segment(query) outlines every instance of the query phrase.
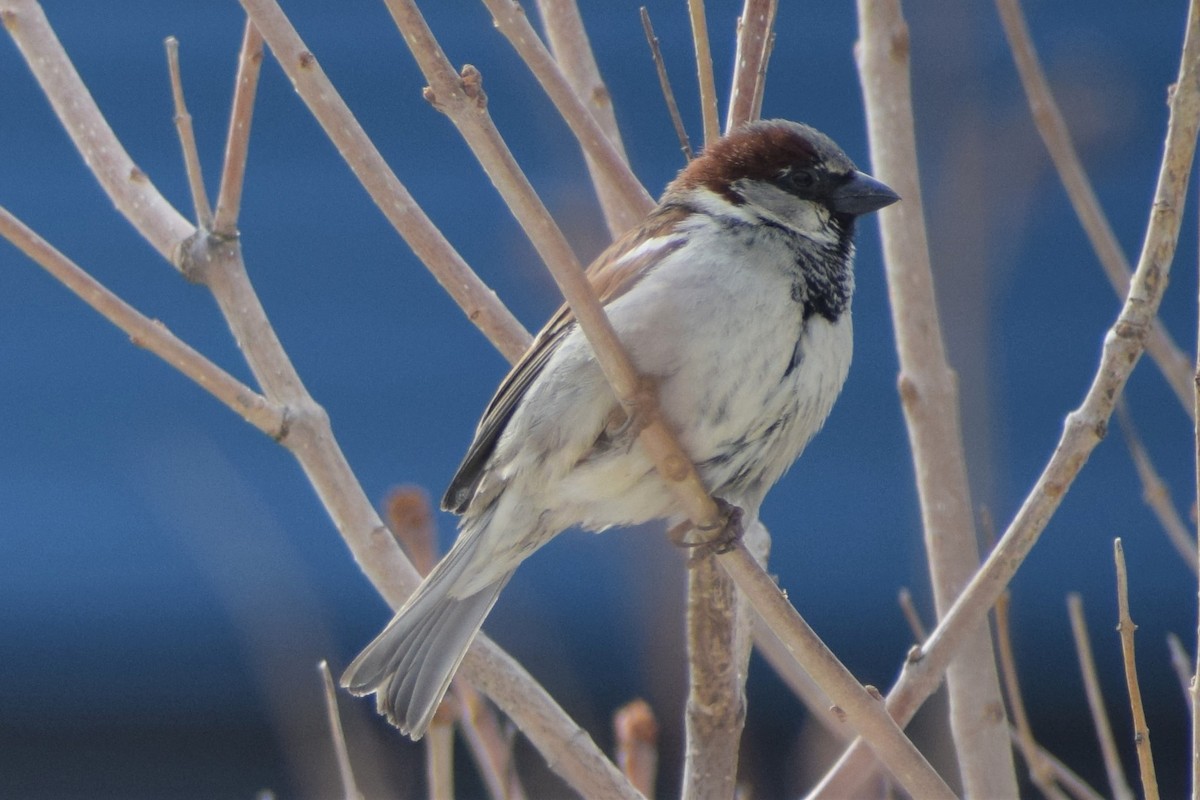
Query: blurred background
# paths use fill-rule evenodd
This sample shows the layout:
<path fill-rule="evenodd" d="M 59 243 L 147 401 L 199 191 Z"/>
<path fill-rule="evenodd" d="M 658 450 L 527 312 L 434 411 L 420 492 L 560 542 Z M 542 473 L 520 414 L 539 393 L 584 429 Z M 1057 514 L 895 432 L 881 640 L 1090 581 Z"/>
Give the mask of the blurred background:
<path fill-rule="evenodd" d="M 328 658 L 336 674 L 389 617 L 290 456 L 170 368 L 137 347 L 6 243 L 0 253 L 0 797 L 249 797 L 266 788 L 288 797 L 329 797 L 338 790 L 315 664 Z M 1052 451 L 1066 414 L 1082 399 L 1119 302 L 1099 269 L 1034 129 L 991 3 L 909 3 L 918 139 L 943 327 L 960 383 L 974 501 L 1005 527 Z M 241 227 L 247 266 L 279 334 L 370 496 L 381 500 L 395 484 L 417 484 L 440 496 L 505 365 L 386 224 L 268 54 L 257 103 Z M 928 621 L 933 617 L 906 435 L 895 389 L 897 366 L 875 221 L 867 219 L 860 234 L 855 365 L 829 424 L 767 500 L 762 517 L 775 536 L 771 569 L 811 623 L 862 681 L 889 686 L 912 639 L 895 599 L 908 586 Z M 1127 448 L 1113 426 L 1012 586 L 1016 649 L 1036 735 L 1053 751 L 1106 792 L 1069 633 L 1065 593 L 1082 593 L 1121 751 L 1133 770 L 1133 750 L 1116 633 L 1111 539 L 1125 539 L 1142 681 L 1164 797 L 1184 793 L 1189 725 L 1164 638 L 1171 631 L 1194 647 L 1196 581 L 1146 509 Z M 516 576 L 486 626 L 609 751 L 613 709 L 637 695 L 650 701 L 662 723 L 662 792 L 677 790 L 681 739 L 683 559 L 657 528 L 559 536 Z M 532 331 L 559 305 L 555 287 L 450 123 L 421 99 L 422 78 L 381 2 L 286 0 L 284 9 L 397 174 L 467 260 Z M 1176 77 L 1185 3 L 1029 2 L 1031 30 L 1103 206 L 1131 260 L 1139 250 L 1165 132 L 1167 87 Z M 184 81 L 211 192 L 215 192 L 243 16 L 237 3 L 57 0 L 46 10 L 71 58 L 134 160 L 177 207 L 192 216 L 174 127 L 162 39 L 180 38 Z M 115 212 L 70 144 L 10 40 L 0 42 L 0 202 L 113 290 L 245 381 L 250 377 L 209 295 L 178 278 Z M 608 240 L 575 141 L 479 3 L 445 2 L 424 9 L 452 62 L 478 66 L 499 128 L 585 262 Z M 852 54 L 857 25 L 851 4 L 781 3 L 763 114 L 806 121 L 827 132 L 869 171 L 861 97 Z M 636 173 L 655 195 L 683 164 L 633 2 L 580 2 Z M 799 791 L 821 764 L 799 705 L 757 656 L 752 668 L 743 774 L 759 798 Z M 1186 516 L 1194 494 L 1192 426 L 1153 364 L 1143 359 L 1126 394 L 1148 447 Z M 374 793 L 418 796 L 422 753 L 375 719 L 370 703 L 344 698 L 343 709 L 362 782 Z M 701 135 L 685 2 L 649 1 L 689 133 Z M 1189 210 L 1162 316 L 1189 353 L 1196 331 L 1196 212 Z M 712 0 L 708 7 L 720 97 L 727 96 L 739 2 Z M 539 797 L 565 792 L 523 745 L 519 754 Z M 453 539 L 454 518 L 438 516 L 443 546 Z"/>

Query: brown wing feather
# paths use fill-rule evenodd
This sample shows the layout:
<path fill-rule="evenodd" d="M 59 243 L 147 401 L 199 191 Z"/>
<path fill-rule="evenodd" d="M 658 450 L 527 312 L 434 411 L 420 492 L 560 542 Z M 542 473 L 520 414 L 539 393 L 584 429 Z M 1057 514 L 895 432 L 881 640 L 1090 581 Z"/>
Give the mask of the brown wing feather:
<path fill-rule="evenodd" d="M 501 383 L 485 411 L 466 454 L 442 499 L 442 509 L 460 514 L 466 511 L 484 474 L 486 465 L 515 409 L 559 345 L 576 323 L 570 309 L 565 303 L 554 314 L 533 340 L 530 347 Z M 683 244 L 681 239 L 648 251 L 635 259 L 623 257 L 651 239 L 669 235 L 690 212 L 682 206 L 665 205 L 652 212 L 643 225 L 630 231 L 612 244 L 588 267 L 587 275 L 601 302 L 606 304 L 627 292 L 652 263 Z"/>

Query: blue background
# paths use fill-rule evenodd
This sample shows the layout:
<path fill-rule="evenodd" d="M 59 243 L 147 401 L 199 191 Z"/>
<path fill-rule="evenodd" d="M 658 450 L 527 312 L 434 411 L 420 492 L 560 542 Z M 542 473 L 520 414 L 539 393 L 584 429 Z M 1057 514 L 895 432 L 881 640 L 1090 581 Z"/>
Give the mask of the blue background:
<path fill-rule="evenodd" d="M 260 787 L 315 798 L 337 791 L 314 664 L 322 657 L 340 668 L 388 617 L 289 455 L 110 326 L 12 248 L 0 249 L 0 796 L 38 797 L 246 797 Z M 961 384 L 974 500 L 1005 526 L 1057 442 L 1064 415 L 1081 401 L 1119 303 L 1101 273 L 1035 133 L 992 5 L 931 2 L 910 8 L 921 167 L 945 335 Z M 505 365 L 389 228 L 268 55 L 259 94 L 241 225 L 246 261 L 270 317 L 312 394 L 329 412 L 346 455 L 372 498 L 403 482 L 442 492 Z M 927 618 L 932 617 L 910 460 L 895 388 L 897 365 L 874 221 L 860 234 L 855 362 L 841 400 L 824 431 L 767 500 L 763 517 L 776 536 L 772 566 L 798 607 L 862 681 L 888 686 L 911 640 L 894 597 L 910 586 Z M 1017 653 L 1037 735 L 1098 786 L 1104 786 L 1069 637 L 1064 594 L 1082 591 L 1123 755 L 1134 763 L 1116 639 L 1111 538 L 1125 537 L 1141 666 L 1164 795 L 1183 792 L 1188 724 L 1163 637 L 1172 630 L 1192 647 L 1197 587 L 1146 509 L 1125 445 L 1115 433 L 1096 452 L 1013 586 Z M 677 786 L 682 694 L 682 559 L 655 529 L 560 537 L 515 578 L 487 626 L 608 749 L 611 710 L 637 694 L 649 699 L 663 723 L 663 791 Z M 299 31 L 395 171 L 464 256 L 532 331 L 559 303 L 551 281 L 449 122 L 421 100 L 422 79 L 381 2 L 284 3 Z M 1031 27 L 1098 194 L 1127 253 L 1136 257 L 1151 198 L 1185 13 L 1181 3 L 1030 3 Z M 134 159 L 177 208 L 190 209 L 172 118 L 162 38 L 180 38 L 184 79 L 210 189 L 215 188 L 243 14 L 235 3 L 61 1 L 46 10 L 76 66 Z M 0 45 L 0 202 L 131 303 L 244 380 L 251 380 L 210 298 L 163 263 L 112 208 L 69 143 L 10 40 Z M 478 3 L 446 2 L 425 9 L 452 61 L 480 68 L 496 122 L 585 261 L 607 242 L 574 140 Z M 812 122 L 869 170 L 849 4 L 782 4 L 763 114 Z M 632 2 L 592 2 L 583 8 L 636 173 L 655 195 L 682 164 Z M 803 786 L 802 712 L 767 668 L 754 664 L 743 773 L 765 798 Z M 1143 361 L 1127 393 L 1151 452 L 1186 514 L 1193 492 L 1191 424 L 1153 366 Z M 375 721 L 367 703 L 343 704 L 363 785 L 419 786 L 420 752 Z M 700 135 L 684 2 L 649 4 L 689 130 Z M 1195 335 L 1195 209 L 1189 210 L 1163 318 L 1188 352 Z M 720 94 L 726 96 L 737 4 L 723 0 L 708 7 Z M 453 536 L 453 518 L 439 517 L 444 544 Z M 537 774 L 540 758 L 522 748 L 521 759 Z"/>

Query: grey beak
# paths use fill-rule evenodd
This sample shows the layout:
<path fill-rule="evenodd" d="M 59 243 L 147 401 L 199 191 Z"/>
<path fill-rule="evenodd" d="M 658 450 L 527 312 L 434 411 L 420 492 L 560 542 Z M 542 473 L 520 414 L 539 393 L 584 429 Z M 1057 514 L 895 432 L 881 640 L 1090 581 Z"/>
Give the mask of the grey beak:
<path fill-rule="evenodd" d="M 836 213 L 855 215 L 863 215 L 880 209 L 900 200 L 900 196 L 885 184 L 862 172 L 855 171 L 842 183 L 832 190 L 827 200 L 828 206 Z"/>

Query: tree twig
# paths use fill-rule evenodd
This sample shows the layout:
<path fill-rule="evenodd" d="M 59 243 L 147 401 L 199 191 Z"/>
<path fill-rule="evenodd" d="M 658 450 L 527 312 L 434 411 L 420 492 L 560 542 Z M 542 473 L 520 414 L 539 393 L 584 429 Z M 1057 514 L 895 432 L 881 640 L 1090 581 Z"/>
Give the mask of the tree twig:
<path fill-rule="evenodd" d="M 528 345 L 530 336 L 516 319 L 471 269 L 426 215 L 383 159 L 321 68 L 315 56 L 307 49 L 275 0 L 242 0 L 243 6 L 301 97 L 377 205 L 413 251 L 471 320 L 510 361 L 519 357 Z"/>
<path fill-rule="evenodd" d="M 1115 800 L 1134 800 L 1135 796 L 1128 785 L 1106 709 L 1104 696 L 1100 686 L 1081 598 L 1077 593 L 1070 593 L 1067 598 L 1069 615 L 1083 682 L 1110 789 Z"/>
<path fill-rule="evenodd" d="M 1128 408 L 1127 400 L 1122 396 L 1116 407 L 1116 416 L 1143 488 L 1143 499 L 1155 515 L 1171 543 L 1191 570 L 1195 573 L 1200 570 L 1195 535 L 1190 532 L 1172 501 L 1167 485 L 1161 478 L 1140 436 Z"/>
<path fill-rule="evenodd" d="M 910 590 L 906 587 L 902 587 L 898 594 L 898 602 L 917 643 L 923 642 L 928 634 L 927 630 L 914 603 Z"/>
<path fill-rule="evenodd" d="M 667 72 L 659 41 L 653 30 L 648 10 L 644 6 L 640 8 L 641 19 L 664 99 L 684 156 L 689 162 L 695 156 L 679 111 Z"/>
<path fill-rule="evenodd" d="M 1068 128 L 1051 90 L 1030 35 L 1019 0 L 995 0 L 1009 45 L 1039 133 L 1093 249 L 1118 297 L 1123 300 L 1129 288 L 1131 272 L 1128 260 L 1111 227 L 1082 165 Z M 1159 368 L 1186 412 L 1196 417 L 1192 407 L 1193 383 L 1189 361 L 1158 318 L 1152 321 L 1145 348 Z"/>
<path fill-rule="evenodd" d="M 937 688 L 941 674 L 962 643 L 964 634 L 974 631 L 1034 545 L 1089 456 L 1104 435 L 1113 407 L 1142 351 L 1144 335 L 1157 312 L 1175 250 L 1200 119 L 1200 18 L 1195 0 L 1190 5 L 1178 80 L 1171 98 L 1166 140 L 1142 251 L 1131 284 L 1131 290 L 1105 340 L 1096 374 L 1079 408 L 1068 415 L 1062 435 L 1052 455 L 1012 522 L 985 562 L 923 646 L 907 662 L 888 696 L 888 710 L 906 724 L 920 705 Z M 846 797 L 872 775 L 867 750 L 857 742 L 838 762 L 810 797 Z"/>
<path fill-rule="evenodd" d="M 720 137 L 719 115 L 708 29 L 706 18 L 704 0 L 688 0 L 689 16 L 696 57 L 700 99 L 703 120 L 704 144 L 709 146 Z"/>
<path fill-rule="evenodd" d="M 187 178 L 198 223 L 205 230 L 212 230 L 212 211 L 204 185 L 201 165 L 195 139 L 191 116 L 186 105 L 180 70 L 178 41 L 173 35 L 165 38 L 165 42 L 175 115 L 174 119 L 183 154 Z"/>
<path fill-rule="evenodd" d="M 1185 701 L 1189 704 L 1190 710 L 1191 694 L 1192 666 L 1189 657 L 1179 637 L 1172 632 L 1167 634 L 1166 638 L 1172 667 L 1182 690 Z"/>
<path fill-rule="evenodd" d="M 589 38 L 583 24 L 576 0 L 538 0 L 537 5 L 553 56 L 576 95 L 588 109 L 622 159 L 628 163 L 613 108 L 612 98 L 600 74 Z M 615 238 L 638 224 L 643 216 L 641 211 L 627 202 L 618 183 L 589 153 L 585 152 L 585 161 L 611 236 Z"/>
<path fill-rule="evenodd" d="M 948 363 L 940 327 L 922 207 L 909 74 L 908 30 L 898 0 L 858 0 L 860 31 L 858 60 L 867 113 L 873 171 L 904 199 L 879 215 L 889 296 L 900 364 L 900 396 L 914 462 L 927 557 L 938 617 L 943 617 L 979 566 L 980 559 L 962 439 L 957 375 Z M 1012 797 L 1018 792 L 991 638 L 983 618 L 954 657 L 945 675 L 950 704 L 950 726 L 966 795 L 973 797 Z"/>
<path fill-rule="evenodd" d="M 347 800 L 362 800 L 363 796 L 357 786 L 351 765 L 347 746 L 338 708 L 336 690 L 327 662 L 323 660 L 318 663 L 318 670 L 322 680 L 323 692 L 330 729 L 330 734 L 342 787 L 342 796 Z"/>
<path fill-rule="evenodd" d="M 774 33 L 773 28 L 779 0 L 745 0 L 742 13 L 739 17 L 733 80 L 725 127 L 727 132 L 756 118 L 765 87 L 766 62 Z"/>
<path fill-rule="evenodd" d="M 235 81 L 235 92 L 231 110 L 221 179 L 213 226 L 214 233 L 223 236 L 235 236 L 241 202 L 253 110 L 263 54 L 263 40 L 252 20 L 246 19 Z"/>
<path fill-rule="evenodd" d="M 1134 633 L 1137 627 L 1132 620 L 1129 609 L 1127 570 L 1121 541 L 1118 537 L 1114 542 L 1114 556 L 1116 567 L 1118 610 L 1118 621 L 1117 630 L 1120 635 L 1124 667 L 1134 727 L 1134 741 L 1138 758 L 1144 800 L 1157 800 L 1159 796 L 1148 726 L 1142 701 L 1140 686 L 1137 675 L 1134 641 Z"/>

